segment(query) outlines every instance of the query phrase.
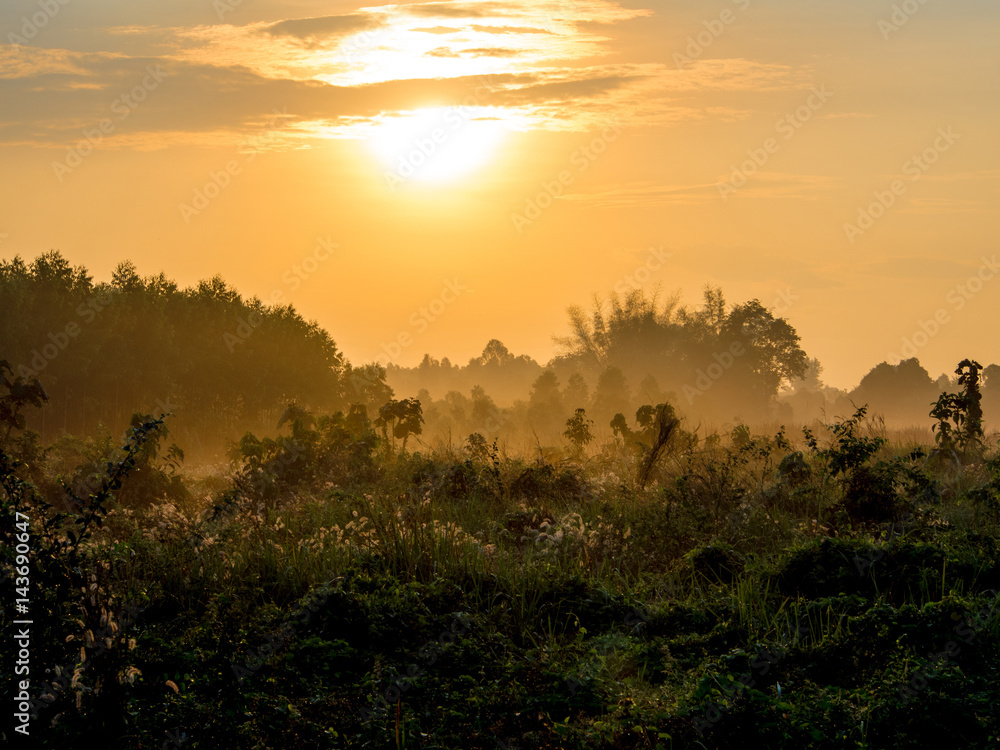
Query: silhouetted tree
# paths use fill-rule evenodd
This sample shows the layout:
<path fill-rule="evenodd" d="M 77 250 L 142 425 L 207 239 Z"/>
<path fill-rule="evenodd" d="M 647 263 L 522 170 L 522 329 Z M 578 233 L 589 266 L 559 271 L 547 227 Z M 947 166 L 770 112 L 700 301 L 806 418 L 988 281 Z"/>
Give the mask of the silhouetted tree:
<path fill-rule="evenodd" d="M 734 409 L 763 413 L 771 406 L 781 385 L 806 373 L 806 354 L 800 349 L 798 333 L 784 319 L 776 318 L 755 299 L 728 311 L 721 290 L 709 287 L 705 290 L 702 308 L 694 309 L 679 307 L 676 295 L 661 303 L 655 293 L 649 298 L 640 289 L 621 297 L 613 293 L 606 304 L 596 297 L 589 316 L 579 307 L 569 308 L 571 335 L 556 339 L 564 351 L 553 363 L 557 368 L 575 368 L 596 376 L 611 367 L 618 367 L 625 376 L 649 385 L 642 387 L 653 392 L 651 375 L 656 383 L 654 401 L 664 396 L 659 384 L 678 393 L 683 391 L 703 397 L 711 387 L 713 396 L 698 403 L 721 414 Z M 734 359 L 734 345 L 740 355 Z"/>
<path fill-rule="evenodd" d="M 928 409 L 938 393 L 935 383 L 915 357 L 893 365 L 883 361 L 866 374 L 858 386 L 850 395 L 854 403 L 868 403 L 870 412 L 880 414 L 889 421 L 917 424 L 926 421 Z"/>
<path fill-rule="evenodd" d="M 566 405 L 572 408 L 580 408 L 589 402 L 589 389 L 587 384 L 583 377 L 578 373 L 573 373 L 569 378 L 563 394 L 563 400 Z"/>
<path fill-rule="evenodd" d="M 950 453 L 957 451 L 963 455 L 977 447 L 982 447 L 983 433 L 980 382 L 980 372 L 983 367 L 973 360 L 966 359 L 961 362 L 955 372 L 958 376 L 958 385 L 963 389 L 958 393 L 943 393 L 934 404 L 929 415 L 938 421 L 933 427 L 937 444 L 940 451 Z"/>
<path fill-rule="evenodd" d="M 983 396 L 982 405 L 985 423 L 1000 427 L 1000 365 L 992 364 L 985 367 L 982 373 L 983 385 Z"/>
<path fill-rule="evenodd" d="M 421 434 L 423 421 L 422 411 L 420 402 L 415 399 L 391 400 L 379 409 L 379 416 L 375 423 L 382 431 L 384 438 L 394 451 L 396 438 L 402 440 L 401 450 L 405 452 L 408 437 Z"/>
<path fill-rule="evenodd" d="M 630 403 L 630 397 L 628 385 L 622 370 L 616 367 L 609 367 L 600 376 L 595 391 L 593 407 L 599 418 L 606 419 L 617 412 L 627 411 Z"/>
<path fill-rule="evenodd" d="M 590 429 L 594 424 L 592 420 L 587 419 L 585 409 L 579 408 L 575 410 L 575 414 L 566 421 L 566 429 L 563 434 L 575 447 L 577 454 L 582 454 L 588 444 L 593 441 L 594 437 Z"/>
<path fill-rule="evenodd" d="M 58 252 L 48 252 L 28 264 L 20 258 L 0 262 L 0 350 L 22 377 L 40 379 L 51 399 L 29 419 L 48 441 L 61 432 L 91 434 L 99 422 L 118 430 L 126 426 L 133 412 L 175 412 L 172 428 L 181 443 L 193 438 L 222 442 L 249 428 L 270 427 L 286 403 L 295 400 L 326 412 L 346 407 L 344 380 L 346 364 L 329 335 L 314 322 L 305 321 L 291 306 L 268 306 L 256 299 L 245 300 L 218 275 L 183 291 L 162 274 L 142 278 L 129 260 L 118 264 L 107 283 L 94 283 L 84 267 L 73 268 Z"/>
<path fill-rule="evenodd" d="M 548 432 L 556 432 L 565 418 L 565 409 L 557 375 L 551 370 L 545 370 L 536 380 L 533 385 L 529 396 L 528 415 L 533 426 Z"/>

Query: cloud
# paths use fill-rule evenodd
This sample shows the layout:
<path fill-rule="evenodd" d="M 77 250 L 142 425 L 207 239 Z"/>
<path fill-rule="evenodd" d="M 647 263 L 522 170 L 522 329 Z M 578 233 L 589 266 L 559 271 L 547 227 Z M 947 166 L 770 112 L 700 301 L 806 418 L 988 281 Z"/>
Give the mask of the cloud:
<path fill-rule="evenodd" d="M 269 34 L 276 36 L 287 36 L 307 40 L 322 40 L 376 28 L 384 22 L 379 16 L 362 13 L 355 14 L 286 20 L 267 26 L 264 30 Z"/>
<path fill-rule="evenodd" d="M 233 144 L 260 127 L 275 109 L 288 111 L 283 127 L 288 145 L 299 146 L 304 138 L 316 138 L 319 122 L 329 129 L 341 126 L 356 130 L 358 122 L 375 122 L 384 112 L 411 111 L 430 106 L 458 106 L 484 83 L 493 88 L 524 84 L 528 78 L 512 75 L 471 78 L 389 81 L 363 86 L 336 86 L 320 82 L 268 78 L 242 67 L 219 67 L 174 61 L 91 56 L 77 59 L 74 77 L 55 72 L 38 78 L 0 79 L 0 98 L 19 102 L 18 108 L 0 112 L 0 143 L 34 142 L 38 146 L 65 146 L 81 140 L 83 129 L 92 128 L 107 117 L 117 124 L 114 134 L 104 139 L 104 148 L 122 144 L 125 137 L 137 141 L 140 133 L 148 133 L 148 141 L 162 147 L 178 142 L 197 143 L 203 134 L 207 144 L 218 144 L 222 133 L 229 132 Z M 142 83 L 151 65 L 161 70 L 164 80 L 120 120 L 121 99 Z M 78 80 L 83 83 L 100 81 L 102 85 L 68 90 L 67 84 Z"/>
<path fill-rule="evenodd" d="M 0 44 L 0 79 L 21 79 L 55 75 L 68 75 L 81 76 L 87 74 L 86 61 L 103 57 L 99 55 L 79 53 L 68 50 L 39 48 L 23 45 L 14 45 Z"/>
<path fill-rule="evenodd" d="M 731 120 L 746 117 L 746 111 L 696 100 L 707 92 L 767 91 L 797 88 L 809 77 L 800 68 L 741 59 L 698 61 L 682 71 L 655 63 L 593 65 L 594 60 L 611 53 L 614 40 L 579 30 L 590 19 L 610 23 L 649 15 L 650 11 L 627 9 L 610 0 L 477 2 L 464 1 L 370 7 L 352 13 L 266 22 L 175 27 L 122 26 L 103 30 L 102 42 L 119 52 L 92 53 L 0 46 L 0 96 L 19 103 L 17 110 L 0 113 L 0 141 L 52 146 L 78 141 L 81 131 L 106 117 L 114 101 L 140 83 L 147 65 L 158 65 L 169 71 L 169 77 L 107 141 L 121 143 L 148 133 L 150 142 L 194 142 L 203 137 L 215 144 L 227 131 L 235 142 L 274 108 L 287 107 L 286 137 L 289 144 L 316 137 L 361 137 L 364 125 L 401 111 L 467 105 L 474 92 L 480 116 L 505 120 L 512 128 L 580 131 L 603 126 L 613 117 L 630 125 L 661 125 L 690 120 Z M 428 25 L 425 19 L 437 17 L 471 22 Z"/>
<path fill-rule="evenodd" d="M 823 113 L 816 115 L 817 119 L 870 119 L 875 118 L 878 116 L 871 113 L 853 112 L 835 112 L 833 113 Z"/>
<path fill-rule="evenodd" d="M 475 4 L 455 2 L 451 3 L 428 3 L 398 6 L 410 15 L 422 17 L 460 18 L 478 18 L 502 14 L 509 6 L 499 3 L 479 3 Z"/>
<path fill-rule="evenodd" d="M 553 32 L 547 29 L 519 26 L 521 27 L 501 26 L 495 26 L 473 25 L 471 28 L 475 31 L 492 34 L 552 34 Z"/>
<path fill-rule="evenodd" d="M 812 73 L 808 68 L 772 63 L 764 63 L 742 58 L 699 60 L 682 69 L 670 68 L 663 65 L 658 79 L 661 86 L 671 91 L 695 91 L 718 90 L 763 92 L 794 89 L 807 89 L 814 85 Z"/>
<path fill-rule="evenodd" d="M 702 205 L 719 200 L 717 188 L 714 183 L 695 185 L 666 185 L 645 181 L 614 185 L 599 190 L 564 194 L 558 199 L 574 203 L 590 205 L 601 208 L 620 208 L 649 207 L 671 205 Z"/>
<path fill-rule="evenodd" d="M 446 34 L 459 33 L 463 30 L 461 29 L 451 27 L 437 26 L 439 27 L 425 28 L 412 28 L 411 31 L 417 33 L 425 33 L 442 35 Z"/>
<path fill-rule="evenodd" d="M 624 208 L 686 205 L 690 206 L 720 203 L 719 182 L 686 184 L 663 184 L 647 181 L 610 185 L 600 190 L 567 194 L 560 196 L 560 200 L 606 208 Z M 835 181 L 831 177 L 778 173 L 757 173 L 746 186 L 737 191 L 738 197 L 757 198 L 785 197 L 806 200 L 817 200 L 817 193 L 834 187 Z"/>
<path fill-rule="evenodd" d="M 627 84 L 639 76 L 619 75 L 596 75 L 567 81 L 563 80 L 547 81 L 533 85 L 526 86 L 497 93 L 495 98 L 498 102 L 517 106 L 525 103 L 538 102 L 550 103 L 591 97 L 609 92 Z"/>
<path fill-rule="evenodd" d="M 983 213 L 994 214 L 996 210 L 995 201 L 961 199 L 941 196 L 940 197 L 912 198 L 907 205 L 899 209 L 899 213 L 924 215 L 929 214 Z"/>
<path fill-rule="evenodd" d="M 984 169 L 971 172 L 956 172 L 941 174 L 924 174 L 920 177 L 922 182 L 944 183 L 954 183 L 980 181 L 982 180 L 991 181 L 996 181 L 1000 176 L 1000 170 L 996 169 Z M 893 178 L 899 175 L 892 175 Z"/>
<path fill-rule="evenodd" d="M 518 50 L 495 47 L 477 48 L 462 50 L 461 54 L 466 56 L 483 57 L 517 57 L 520 53 Z"/>
<path fill-rule="evenodd" d="M 834 177 L 823 175 L 813 175 L 779 172 L 759 171 L 748 178 L 747 184 L 726 195 L 732 200 L 769 198 L 787 198 L 808 201 L 819 200 L 823 192 L 831 191 L 838 186 L 838 182 Z M 731 177 L 731 173 L 719 176 L 719 184 L 726 183 Z"/>

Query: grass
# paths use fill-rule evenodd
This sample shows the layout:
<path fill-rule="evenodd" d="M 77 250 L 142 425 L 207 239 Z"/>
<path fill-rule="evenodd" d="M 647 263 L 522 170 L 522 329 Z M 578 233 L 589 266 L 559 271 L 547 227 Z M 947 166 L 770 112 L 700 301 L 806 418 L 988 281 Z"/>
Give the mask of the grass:
<path fill-rule="evenodd" d="M 83 544 L 86 591 L 53 599 L 33 657 L 40 673 L 57 665 L 79 673 L 31 723 L 36 747 L 80 746 L 100 731 L 108 746 L 208 748 L 803 748 L 995 747 L 1000 740 L 1000 653 L 998 466 L 990 451 L 956 469 L 911 457 L 913 440 L 865 444 L 879 429 L 861 422 L 845 444 L 821 440 L 816 451 L 782 436 L 678 444 L 662 459 L 644 489 L 634 479 L 642 458 L 609 443 L 585 459 L 553 465 L 492 452 L 478 458 L 455 451 L 343 459 L 358 443 L 322 446 L 294 473 L 281 474 L 281 442 L 250 468 L 238 459 L 227 475 L 188 480 L 188 494 L 112 506 L 102 526 Z M 30 496 L 6 499 L 42 519 L 48 511 Z M 140 608 L 133 620 L 119 614 L 128 603 Z M 829 470 L 835 459 L 847 463 L 841 474 Z M 802 461 L 783 461 L 798 450 Z"/>

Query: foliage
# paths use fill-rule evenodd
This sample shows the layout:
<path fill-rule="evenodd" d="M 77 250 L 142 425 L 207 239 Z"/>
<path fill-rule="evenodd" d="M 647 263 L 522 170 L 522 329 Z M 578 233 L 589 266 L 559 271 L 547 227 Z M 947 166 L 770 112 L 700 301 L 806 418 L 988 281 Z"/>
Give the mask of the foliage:
<path fill-rule="evenodd" d="M 981 407 L 980 374 L 982 367 L 974 360 L 965 359 L 958 366 L 955 372 L 959 376 L 957 384 L 964 387 L 960 393 L 943 393 L 933 405 L 930 416 L 938 421 L 933 427 L 938 453 L 955 455 L 957 451 L 964 455 L 973 448 L 982 448 L 984 435 L 983 426 L 983 412 Z"/>
<path fill-rule="evenodd" d="M 926 456 L 922 449 L 911 451 L 908 455 L 878 458 L 888 442 L 884 437 L 857 435 L 867 410 L 864 406 L 859 408 L 851 418 L 827 427 L 836 439 L 829 447 L 820 447 L 818 441 L 808 429 L 804 430 L 810 451 L 824 462 L 826 472 L 841 488 L 841 497 L 838 508 L 844 510 L 850 523 L 869 524 L 899 521 L 916 511 L 915 501 L 934 502 L 940 498 L 938 484 L 924 472 L 921 462 Z"/>
<path fill-rule="evenodd" d="M 891 421 L 908 421 L 915 422 L 925 417 L 927 404 L 932 400 L 937 392 L 937 386 L 927 371 L 916 358 L 909 358 L 894 365 L 887 362 L 882 362 L 865 374 L 858 385 L 850 394 L 853 401 L 868 404 L 870 409 L 881 414 Z"/>
<path fill-rule="evenodd" d="M 28 382 L 37 377 L 50 397 L 45 411 L 32 414 L 30 425 L 50 441 L 60 430 L 87 435 L 99 417 L 115 430 L 126 428 L 133 412 L 174 411 L 174 429 L 191 445 L 196 437 L 203 451 L 244 429 L 271 425 L 283 406 L 293 399 L 330 412 L 366 400 L 353 389 L 346 363 L 328 333 L 313 322 L 306 321 L 289 305 L 267 305 L 257 298 L 245 300 L 218 276 L 183 290 L 163 275 L 140 277 L 132 263 L 121 262 L 108 283 L 94 283 L 86 269 L 73 266 L 58 252 L 48 252 L 27 263 L 17 257 L 0 265 L 0 350 L 10 359 L 14 372 Z M 384 394 L 384 370 L 363 373 L 374 382 L 369 388 Z"/>
<path fill-rule="evenodd" d="M 591 429 L 594 423 L 586 417 L 586 411 L 582 408 L 577 408 L 573 416 L 566 421 L 566 429 L 563 434 L 574 446 L 578 454 L 582 454 L 584 450 L 594 439 Z"/>
<path fill-rule="evenodd" d="M 994 747 L 1000 732 L 995 706 L 1000 698 L 1000 518 L 988 509 L 1000 492 L 1000 468 L 990 448 L 949 495 L 935 489 L 953 476 L 915 450 L 890 443 L 860 408 L 818 437 L 807 429 L 801 440 L 740 425 L 726 436 L 686 434 L 666 401 L 640 408 L 632 424 L 615 416 L 617 439 L 598 443 L 590 460 L 527 460 L 477 430 L 462 450 L 406 451 L 420 403 L 390 406 L 373 421 L 363 403 L 329 415 L 286 402 L 275 438 L 248 433 L 233 447 L 231 471 L 208 499 L 193 489 L 203 485 L 169 454 L 163 422 L 138 415 L 119 453 L 95 440 L 88 455 L 109 457 L 102 481 L 68 513 L 52 513 L 15 450 L 24 433 L 14 424 L 0 452 L 4 516 L 20 511 L 32 517 L 33 660 L 54 700 L 38 706 L 31 739 L 38 748 L 87 746 L 97 731 L 107 747 L 227 747 L 237 750 L 278 747 L 617 748 L 682 747 Z M 143 467 L 178 476 L 190 493 L 179 505 L 137 474 Z M 0 395 L 8 420 L 42 396 L 10 378 Z M 44 481 L 71 475 L 72 443 L 60 454 L 39 445 Z M 9 524 L 2 528 L 2 573 L 10 573 L 15 540 Z M 135 481 L 135 502 L 121 503 L 122 491 Z M 381 450 L 393 438 L 404 443 L 396 453 Z"/>
<path fill-rule="evenodd" d="M 291 434 L 259 438 L 249 432 L 231 447 L 229 455 L 234 467 L 234 479 L 237 489 L 250 499 L 270 507 L 277 502 L 284 488 L 308 488 L 333 479 L 348 485 L 373 481 L 378 475 L 375 454 L 381 442 L 374 430 L 365 407 L 359 404 L 352 406 L 346 415 L 342 412 L 317 418 L 294 404 L 290 404 L 279 421 L 278 428 L 288 426 Z"/>
<path fill-rule="evenodd" d="M 40 686 L 42 693 L 32 693 L 31 713 L 48 712 L 50 717 L 64 717 L 56 736 L 61 732 L 98 731 L 119 735 L 127 729 L 129 718 L 125 710 L 125 699 L 137 673 L 129 653 L 134 647 L 130 627 L 134 609 L 124 614 L 123 590 L 108 583 L 109 561 L 95 553 L 95 539 L 127 477 L 151 455 L 147 451 L 164 422 L 150 418 L 133 423 L 118 461 L 109 461 L 99 484 L 85 497 L 78 497 L 70 486 L 62 485 L 78 510 L 74 512 L 58 512 L 39 495 L 34 485 L 20 478 L 23 463 L 0 445 L 0 508 L 6 521 L 0 529 L 0 549 L 4 550 L 0 572 L 17 587 L 17 597 L 27 601 L 21 619 L 29 613 L 34 624 L 31 653 L 36 673 L 47 676 L 31 683 Z M 7 391 L 0 399 L 5 406 L 0 424 L 7 433 L 24 425 L 18 408 L 39 399 L 38 393 L 17 380 L 3 382 Z M 41 664 L 57 665 L 54 674 Z M 15 548 L 19 551 L 15 567 Z"/>
<path fill-rule="evenodd" d="M 394 452 L 396 439 L 402 440 L 402 450 L 405 451 L 408 437 L 421 434 L 423 419 L 421 405 L 418 399 L 403 399 L 398 401 L 391 400 L 380 407 L 378 417 L 375 421 L 375 425 L 381 429 L 386 442 Z"/>
<path fill-rule="evenodd" d="M 679 306 L 679 298 L 675 295 L 661 304 L 657 294 L 648 297 L 639 289 L 622 296 L 612 292 L 606 304 L 596 297 L 589 318 L 580 307 L 569 308 L 571 335 L 556 340 L 563 346 L 562 367 L 572 365 L 591 373 L 606 372 L 613 368 L 623 377 L 638 381 L 653 373 L 662 378 L 667 388 L 680 393 L 685 386 L 691 387 L 707 369 L 717 365 L 724 353 L 742 352 L 731 359 L 713 388 L 713 404 L 704 408 L 722 413 L 738 404 L 744 409 L 763 410 L 776 396 L 781 385 L 806 374 L 807 358 L 799 346 L 799 336 L 785 319 L 776 318 L 755 299 L 728 310 L 720 289 L 705 290 L 703 307 L 694 311 Z M 623 410 L 616 406 L 610 413 Z"/>
<path fill-rule="evenodd" d="M 680 430 L 680 420 L 676 417 L 673 407 L 667 403 L 661 403 L 656 406 L 644 405 L 638 409 L 635 416 L 636 430 L 629 428 L 623 415 L 619 413 L 611 421 L 612 430 L 636 453 L 639 459 L 636 478 L 637 485 L 641 490 L 647 485 L 658 462 L 672 450 L 679 450 L 689 446 L 692 436 L 687 435 Z"/>

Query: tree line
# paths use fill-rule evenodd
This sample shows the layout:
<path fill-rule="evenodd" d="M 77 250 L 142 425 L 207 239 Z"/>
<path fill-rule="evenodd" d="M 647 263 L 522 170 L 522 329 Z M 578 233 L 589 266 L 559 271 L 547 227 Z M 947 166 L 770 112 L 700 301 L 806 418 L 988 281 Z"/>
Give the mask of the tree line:
<path fill-rule="evenodd" d="M 49 400 L 28 425 L 48 440 L 61 433 L 89 434 L 99 422 L 116 433 L 127 425 L 133 413 L 175 412 L 174 432 L 207 443 L 232 438 L 249 429 L 273 428 L 284 408 L 293 401 L 326 413 L 342 409 L 352 402 L 368 403 L 376 408 L 392 396 L 380 367 L 352 369 L 326 330 L 299 315 L 291 305 L 269 307 L 256 298 L 245 299 L 218 275 L 183 289 L 163 274 L 140 277 L 131 261 L 119 263 L 108 282 L 96 282 L 82 265 L 73 267 L 61 254 L 52 250 L 27 263 L 19 257 L 0 263 L 0 350 L 11 363 L 14 376 L 41 381 Z"/>
<path fill-rule="evenodd" d="M 458 444 L 472 434 L 525 438 L 533 444 L 561 443 L 568 420 L 580 409 L 606 434 L 617 414 L 631 418 L 641 406 L 669 403 L 693 424 L 717 425 L 771 421 L 806 423 L 849 413 L 862 404 L 898 423 L 930 425 L 930 405 L 955 383 L 945 375 L 934 380 L 916 359 L 876 365 L 850 393 L 823 385 L 819 362 L 806 356 L 794 327 L 754 300 L 730 306 L 718 288 L 706 288 L 700 306 L 682 307 L 678 298 L 637 290 L 569 310 L 569 334 L 556 338 L 559 353 L 545 365 L 512 351 L 494 338 L 464 366 L 426 355 L 417 367 L 350 365 L 326 330 L 302 317 L 291 305 L 268 305 L 255 298 L 245 299 L 218 275 L 183 289 L 163 274 L 141 277 L 132 262 L 120 262 L 107 282 L 95 282 L 87 270 L 52 250 L 27 263 L 19 257 L 0 263 L 0 354 L 24 381 L 38 379 L 48 399 L 27 425 L 48 442 L 62 434 L 91 435 L 98 424 L 119 433 L 135 414 L 174 413 L 171 430 L 188 450 L 215 453 L 247 431 L 271 432 L 290 403 L 317 414 L 333 414 L 359 404 L 373 420 L 397 393 L 421 403 L 426 439 Z M 983 409 L 988 423 L 1000 413 L 1000 366 L 983 367 Z"/>

